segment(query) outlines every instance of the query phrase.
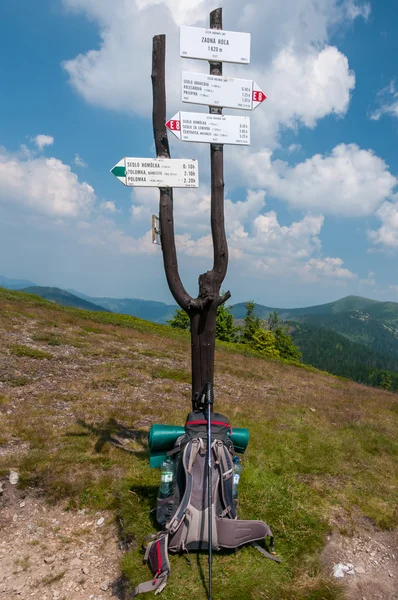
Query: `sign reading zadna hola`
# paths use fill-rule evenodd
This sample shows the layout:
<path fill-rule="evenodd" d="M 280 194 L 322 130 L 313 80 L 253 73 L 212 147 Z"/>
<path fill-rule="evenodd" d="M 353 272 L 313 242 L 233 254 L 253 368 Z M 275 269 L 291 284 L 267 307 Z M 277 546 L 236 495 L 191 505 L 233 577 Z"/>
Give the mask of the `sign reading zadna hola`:
<path fill-rule="evenodd" d="M 248 64 L 250 61 L 250 41 L 251 37 L 249 33 L 234 32 L 215 29 L 208 29 L 185 26 L 180 26 L 180 56 L 188 58 L 202 59 L 210 61 L 240 63 Z"/>
<path fill-rule="evenodd" d="M 195 188 L 199 187 L 198 167 L 198 161 L 195 159 L 135 158 L 125 157 L 110 171 L 125 185 L 135 187 L 166 187 L 189 188 Z"/>
<path fill-rule="evenodd" d="M 204 105 L 234 108 L 238 109 L 251 110 L 255 108 L 265 100 L 266 96 L 256 83 L 251 80 L 239 79 L 229 77 L 209 75 L 199 73 L 183 72 L 182 73 L 182 101 L 192 103 Z"/>

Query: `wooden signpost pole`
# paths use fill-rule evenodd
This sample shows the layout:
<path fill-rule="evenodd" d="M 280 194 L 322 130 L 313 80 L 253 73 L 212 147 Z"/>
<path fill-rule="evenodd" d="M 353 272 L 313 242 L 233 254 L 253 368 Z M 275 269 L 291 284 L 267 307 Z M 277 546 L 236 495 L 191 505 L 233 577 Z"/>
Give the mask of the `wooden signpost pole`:
<path fill-rule="evenodd" d="M 223 146 L 211 144 L 211 226 L 214 254 L 213 269 L 199 276 L 199 296 L 194 299 L 186 292 L 179 275 L 174 233 L 173 210 L 173 193 L 171 188 L 160 188 L 160 208 L 159 212 L 161 241 L 165 271 L 170 290 L 176 301 L 190 317 L 191 329 L 192 385 L 192 401 L 193 409 L 197 405 L 206 383 L 213 383 L 214 377 L 215 333 L 217 308 L 230 298 L 230 291 L 220 297 L 220 290 L 227 271 L 228 253 L 224 222 Z M 152 75 L 153 97 L 153 126 L 156 151 L 158 157 L 170 158 L 170 154 L 166 125 L 165 58 L 165 35 L 160 35 L 153 38 Z M 210 28 L 222 29 L 222 9 L 218 8 L 210 14 Z M 221 75 L 222 63 L 210 63 L 210 73 L 216 75 Z M 212 114 L 221 114 L 222 109 L 209 107 Z"/>

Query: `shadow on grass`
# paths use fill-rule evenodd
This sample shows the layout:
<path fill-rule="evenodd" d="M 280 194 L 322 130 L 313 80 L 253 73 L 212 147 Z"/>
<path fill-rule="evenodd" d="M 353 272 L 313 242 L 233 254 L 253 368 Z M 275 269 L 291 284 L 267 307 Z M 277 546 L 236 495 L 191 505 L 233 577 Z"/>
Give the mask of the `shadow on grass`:
<path fill-rule="evenodd" d="M 77 419 L 77 424 L 93 435 L 98 436 L 95 446 L 95 451 L 100 452 L 106 443 L 110 443 L 119 449 L 135 456 L 148 458 L 149 454 L 149 450 L 147 446 L 147 440 L 148 434 L 146 431 L 131 429 L 118 422 L 112 417 L 103 426 L 93 425 L 88 423 L 81 419 Z M 133 441 L 142 446 L 142 450 L 132 450 L 124 445 L 123 440 L 128 440 Z M 80 436 L 85 435 L 84 433 L 72 433 L 71 436 Z"/>

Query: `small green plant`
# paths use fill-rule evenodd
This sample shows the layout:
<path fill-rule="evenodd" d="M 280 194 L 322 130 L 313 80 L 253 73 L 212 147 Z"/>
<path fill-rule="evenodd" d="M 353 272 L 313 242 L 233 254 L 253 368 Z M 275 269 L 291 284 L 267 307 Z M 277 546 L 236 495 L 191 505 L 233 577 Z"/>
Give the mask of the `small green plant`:
<path fill-rule="evenodd" d="M 51 346 L 58 346 L 62 345 L 63 342 L 61 341 L 60 337 L 51 332 L 47 333 L 43 332 L 45 333 L 39 333 L 32 336 L 32 341 L 45 342 Z"/>
<path fill-rule="evenodd" d="M 158 369 L 151 374 L 154 379 L 159 378 L 171 379 L 178 382 L 191 383 L 191 374 L 184 370 L 180 369 Z"/>
<path fill-rule="evenodd" d="M 10 350 L 11 354 L 21 357 L 27 357 L 37 359 L 51 359 L 52 355 L 50 353 L 32 348 L 28 346 L 22 345 L 13 345 Z"/>

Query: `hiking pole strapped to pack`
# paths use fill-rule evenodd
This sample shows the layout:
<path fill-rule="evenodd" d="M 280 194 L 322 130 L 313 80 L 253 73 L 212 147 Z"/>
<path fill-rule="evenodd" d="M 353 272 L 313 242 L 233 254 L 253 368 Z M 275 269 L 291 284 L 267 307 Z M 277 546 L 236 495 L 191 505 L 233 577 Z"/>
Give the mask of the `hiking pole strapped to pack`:
<path fill-rule="evenodd" d="M 209 600 L 212 600 L 212 520 L 212 505 L 213 501 L 212 492 L 212 439 L 211 430 L 212 406 L 214 402 L 213 384 L 208 382 L 205 386 L 205 401 L 207 412 L 207 439 L 208 437 L 207 446 L 208 480 L 208 542 L 209 552 L 208 556 L 209 570 Z"/>

